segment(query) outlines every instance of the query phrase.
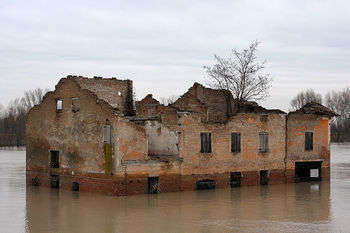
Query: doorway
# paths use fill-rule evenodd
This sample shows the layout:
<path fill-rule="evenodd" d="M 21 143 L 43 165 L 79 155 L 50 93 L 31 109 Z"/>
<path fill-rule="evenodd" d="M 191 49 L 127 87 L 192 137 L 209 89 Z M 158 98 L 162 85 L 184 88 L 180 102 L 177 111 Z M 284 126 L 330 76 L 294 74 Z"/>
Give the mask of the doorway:
<path fill-rule="evenodd" d="M 311 161 L 309 162 L 295 162 L 295 182 L 302 182 L 313 181 L 317 181 L 321 180 L 321 169 L 322 161 Z"/>
<path fill-rule="evenodd" d="M 51 175 L 50 178 L 50 184 L 51 188 L 53 188 L 58 189 L 60 185 L 59 175 Z"/>
<path fill-rule="evenodd" d="M 59 160 L 59 151 L 50 151 L 50 167 L 53 168 L 58 168 L 60 167 Z"/>
<path fill-rule="evenodd" d="M 240 187 L 241 185 L 241 172 L 231 172 L 230 175 L 230 184 L 231 188 L 236 187 Z"/>
<path fill-rule="evenodd" d="M 155 194 L 159 193 L 159 177 L 148 177 L 148 194 Z"/>
<path fill-rule="evenodd" d="M 269 181 L 268 170 L 260 170 L 260 185 L 268 185 Z"/>

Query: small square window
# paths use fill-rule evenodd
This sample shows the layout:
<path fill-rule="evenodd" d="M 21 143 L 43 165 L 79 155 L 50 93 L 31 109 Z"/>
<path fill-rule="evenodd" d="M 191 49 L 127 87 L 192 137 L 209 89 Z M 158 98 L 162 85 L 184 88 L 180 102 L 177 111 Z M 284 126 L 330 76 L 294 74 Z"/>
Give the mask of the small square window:
<path fill-rule="evenodd" d="M 56 101 L 56 111 L 62 111 L 63 107 L 63 101 L 64 100 L 58 99 Z"/>

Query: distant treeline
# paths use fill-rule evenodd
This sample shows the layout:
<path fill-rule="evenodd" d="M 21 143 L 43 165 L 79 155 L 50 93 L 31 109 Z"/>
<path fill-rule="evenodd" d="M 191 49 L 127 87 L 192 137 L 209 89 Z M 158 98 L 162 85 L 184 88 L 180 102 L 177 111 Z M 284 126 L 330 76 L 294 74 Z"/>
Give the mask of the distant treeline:
<path fill-rule="evenodd" d="M 26 115 L 30 108 L 37 104 L 41 103 L 43 97 L 48 90 L 38 89 L 26 91 L 22 97 L 11 100 L 7 107 L 2 107 L 0 104 L 0 147 L 9 146 L 25 146 L 25 127 Z M 340 116 L 331 120 L 331 142 L 346 142 L 350 141 L 350 88 L 339 91 L 333 91 L 328 93 L 324 98 L 319 94 L 315 93 L 312 89 L 307 90 L 298 94 L 291 102 L 291 111 L 301 107 L 305 104 L 311 101 L 317 102 L 323 104 L 339 114 Z"/>
<path fill-rule="evenodd" d="M 335 91 L 328 93 L 325 97 L 325 103 L 327 107 L 328 107 L 340 115 L 340 116 L 331 120 L 331 140 L 334 142 L 350 142 L 350 89 L 349 87 L 341 91 L 335 92 Z"/>
<path fill-rule="evenodd" d="M 26 119 L 26 115 L 30 108 L 42 101 L 43 97 L 47 91 L 39 88 L 38 89 L 26 91 L 22 97 L 11 100 L 6 108 L 0 105 L 0 147 L 9 146 L 25 146 L 25 129 L 26 125 L 25 123 Z"/>

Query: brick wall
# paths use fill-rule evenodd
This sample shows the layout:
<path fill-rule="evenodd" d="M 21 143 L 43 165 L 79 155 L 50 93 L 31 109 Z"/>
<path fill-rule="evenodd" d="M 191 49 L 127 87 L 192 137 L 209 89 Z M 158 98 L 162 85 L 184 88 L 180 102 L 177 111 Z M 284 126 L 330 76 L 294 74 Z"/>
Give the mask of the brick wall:
<path fill-rule="evenodd" d="M 234 106 L 233 99 L 232 95 L 226 91 L 207 88 L 200 84 L 196 83 L 187 92 L 174 103 L 174 105 L 182 110 L 191 111 L 201 113 L 205 115 L 205 121 L 214 122 L 227 122 L 228 117 L 232 115 Z"/>
<path fill-rule="evenodd" d="M 288 129 L 287 128 L 288 138 L 287 143 L 288 147 L 287 156 L 287 169 L 293 170 L 295 165 L 295 161 L 322 161 L 322 168 L 330 168 L 330 139 L 329 122 L 329 118 L 311 114 L 289 114 L 287 123 Z M 313 132 L 313 150 L 305 151 L 305 132 Z"/>
<path fill-rule="evenodd" d="M 285 115 L 273 114 L 268 115 L 268 121 L 261 121 L 261 114 L 238 114 L 232 118 L 227 124 L 205 124 L 201 122 L 200 117 L 193 114 L 181 117 L 180 121 L 181 125 L 180 144 L 180 156 L 184 158 L 184 162 L 182 166 L 182 174 L 207 174 L 233 172 L 268 170 L 284 170 L 285 142 Z M 200 152 L 201 145 L 200 132 L 210 132 L 212 139 L 212 153 L 204 154 Z M 259 132 L 269 132 L 269 151 L 265 153 L 259 153 Z M 241 133 L 241 152 L 237 153 L 231 152 L 231 132 L 237 132 Z"/>

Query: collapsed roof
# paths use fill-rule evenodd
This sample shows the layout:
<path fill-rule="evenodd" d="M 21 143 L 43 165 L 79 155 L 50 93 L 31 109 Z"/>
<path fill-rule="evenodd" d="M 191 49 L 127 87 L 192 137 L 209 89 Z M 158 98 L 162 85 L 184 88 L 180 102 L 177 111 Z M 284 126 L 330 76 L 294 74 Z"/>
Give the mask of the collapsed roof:
<path fill-rule="evenodd" d="M 295 111 L 290 112 L 289 114 L 313 114 L 317 115 L 326 116 L 330 117 L 339 116 L 339 114 L 320 104 L 315 102 L 311 102 L 304 105 L 304 106 L 299 109 Z"/>

